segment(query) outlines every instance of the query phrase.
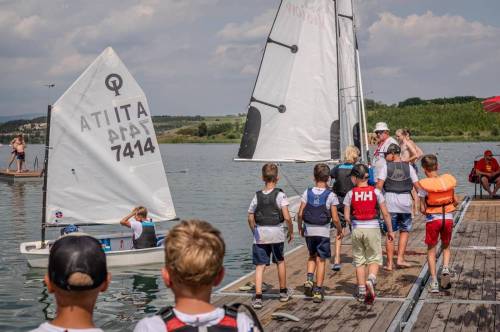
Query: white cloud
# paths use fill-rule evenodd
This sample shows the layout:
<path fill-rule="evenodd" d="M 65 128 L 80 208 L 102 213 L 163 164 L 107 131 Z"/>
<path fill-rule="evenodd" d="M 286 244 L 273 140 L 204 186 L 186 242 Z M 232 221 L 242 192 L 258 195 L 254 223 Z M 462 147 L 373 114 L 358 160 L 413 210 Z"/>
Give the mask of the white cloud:
<path fill-rule="evenodd" d="M 234 23 L 234 22 L 226 24 L 223 29 L 218 32 L 217 36 L 225 40 L 234 41 L 242 41 L 249 40 L 262 39 L 266 37 L 269 33 L 273 20 L 276 14 L 276 9 L 270 9 L 255 17 L 250 21 L 245 22 L 241 23 Z"/>

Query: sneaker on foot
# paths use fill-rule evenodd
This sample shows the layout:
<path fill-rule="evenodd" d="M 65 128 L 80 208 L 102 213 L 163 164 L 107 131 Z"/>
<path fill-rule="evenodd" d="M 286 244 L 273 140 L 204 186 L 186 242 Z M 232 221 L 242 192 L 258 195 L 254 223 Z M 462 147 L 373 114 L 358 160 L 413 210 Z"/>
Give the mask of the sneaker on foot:
<path fill-rule="evenodd" d="M 315 290 L 312 295 L 313 301 L 315 303 L 319 303 L 323 302 L 324 298 L 324 296 L 322 292 L 318 290 Z"/>
<path fill-rule="evenodd" d="M 439 293 L 439 282 L 438 284 L 437 280 L 433 280 L 435 281 L 431 281 L 429 287 L 429 291 L 432 293 Z"/>
<path fill-rule="evenodd" d="M 451 287 L 451 277 L 450 272 L 448 267 L 444 267 L 442 268 L 441 277 L 441 283 L 440 281 L 441 288 L 446 289 L 452 288 Z"/>
<path fill-rule="evenodd" d="M 331 269 L 334 271 L 340 271 L 341 269 L 341 264 L 339 264 L 335 263 L 337 264 L 332 264 Z"/>
<path fill-rule="evenodd" d="M 366 284 L 366 295 L 364 300 L 365 304 L 372 305 L 375 299 L 375 287 L 374 282 L 370 279 L 369 278 Z"/>
<path fill-rule="evenodd" d="M 280 292 L 279 299 L 280 302 L 285 302 L 289 301 L 292 295 L 292 293 L 291 289 L 287 289 L 287 291 L 285 292 Z"/>
<path fill-rule="evenodd" d="M 312 281 L 308 280 L 304 283 L 304 294 L 307 296 L 312 296 L 313 287 L 314 285 Z"/>
<path fill-rule="evenodd" d="M 365 301 L 366 293 L 367 292 L 359 292 L 359 289 L 354 295 L 355 299 L 359 302 L 363 302 Z"/>
<path fill-rule="evenodd" d="M 258 298 L 254 297 L 251 304 L 254 309 L 261 309 L 263 306 L 263 302 L 261 298 Z"/>

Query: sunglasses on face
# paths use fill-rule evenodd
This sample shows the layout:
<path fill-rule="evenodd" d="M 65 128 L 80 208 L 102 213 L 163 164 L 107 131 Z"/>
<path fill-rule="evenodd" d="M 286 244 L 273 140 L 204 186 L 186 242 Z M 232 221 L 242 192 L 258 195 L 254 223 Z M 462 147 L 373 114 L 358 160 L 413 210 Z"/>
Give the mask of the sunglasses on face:
<path fill-rule="evenodd" d="M 384 131 L 376 131 L 375 133 L 376 135 L 380 135 L 384 133 Z"/>

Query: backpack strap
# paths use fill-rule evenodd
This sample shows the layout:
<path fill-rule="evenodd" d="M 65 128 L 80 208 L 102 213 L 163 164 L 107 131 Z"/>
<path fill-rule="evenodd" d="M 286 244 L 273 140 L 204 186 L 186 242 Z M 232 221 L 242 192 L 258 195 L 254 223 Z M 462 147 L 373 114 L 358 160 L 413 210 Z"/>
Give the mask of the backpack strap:
<path fill-rule="evenodd" d="M 255 327 L 257 328 L 259 332 L 263 332 L 264 330 L 262 326 L 256 313 L 249 305 L 241 303 L 234 303 L 232 304 L 224 307 L 225 311 L 227 309 L 233 310 L 231 311 L 236 314 L 237 317 L 238 309 L 241 307 L 245 308 L 247 312 L 251 315 L 254 324 L 254 328 L 253 331 L 256 332 Z M 226 313 L 227 315 L 227 310 Z"/>
<path fill-rule="evenodd" d="M 161 318 L 164 322 L 166 326 L 166 330 L 169 331 L 174 331 L 187 325 L 185 323 L 178 319 L 174 312 L 172 307 L 168 306 L 160 310 L 159 314 Z"/>

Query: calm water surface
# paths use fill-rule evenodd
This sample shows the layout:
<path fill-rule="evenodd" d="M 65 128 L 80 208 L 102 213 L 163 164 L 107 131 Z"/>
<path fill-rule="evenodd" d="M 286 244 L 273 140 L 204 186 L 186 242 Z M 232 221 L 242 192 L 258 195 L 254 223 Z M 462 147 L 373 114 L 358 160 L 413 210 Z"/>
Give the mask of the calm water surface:
<path fill-rule="evenodd" d="M 181 218 L 197 218 L 209 221 L 221 230 L 227 244 L 227 252 L 225 260 L 226 271 L 225 284 L 252 270 L 251 257 L 251 238 L 246 222 L 246 210 L 254 193 L 261 185 L 259 172 L 261 164 L 231 162 L 238 149 L 238 145 L 206 145 L 181 144 L 177 145 L 160 145 L 177 214 Z M 39 240 L 41 205 L 41 182 L 0 182 L 0 331 L 26 331 L 53 317 L 55 309 L 53 298 L 48 294 L 42 282 L 44 269 L 30 269 L 19 253 L 19 244 L 26 241 Z M 160 265 L 138 268 L 112 270 L 113 279 L 109 290 L 99 298 L 96 311 L 96 323 L 107 331 L 131 331 L 136 321 L 148 314 L 154 313 L 161 307 L 172 302 L 172 295 L 164 286 L 159 275 Z M 499 152 L 498 143 L 424 143 L 420 146 L 427 153 L 437 153 L 442 164 L 440 169 L 453 173 L 459 181 L 458 192 L 462 194 L 472 193 L 473 188 L 466 180 L 473 158 L 487 148 Z M 289 196 L 295 195 L 293 188 L 286 184 L 285 177 L 300 191 L 311 184 L 312 164 L 286 164 L 281 169 L 281 180 L 279 184 Z M 30 145 L 27 150 L 28 166 L 31 167 L 35 156 L 42 160 L 42 146 Z M 11 151 L 6 145 L 0 148 L 0 167 L 4 168 Z M 109 228 L 85 229 L 88 233 L 107 232 L 120 228 Z M 187 173 L 176 172 L 187 169 Z M 299 238 L 293 245 L 301 243 Z"/>

